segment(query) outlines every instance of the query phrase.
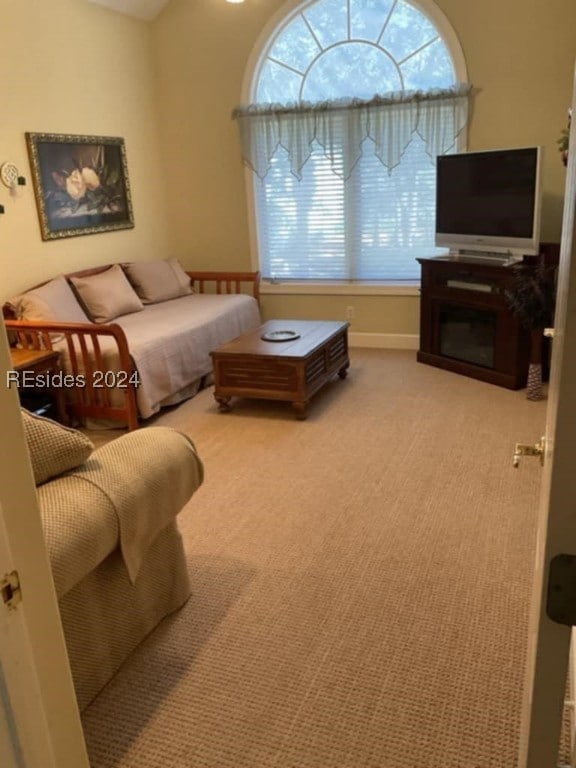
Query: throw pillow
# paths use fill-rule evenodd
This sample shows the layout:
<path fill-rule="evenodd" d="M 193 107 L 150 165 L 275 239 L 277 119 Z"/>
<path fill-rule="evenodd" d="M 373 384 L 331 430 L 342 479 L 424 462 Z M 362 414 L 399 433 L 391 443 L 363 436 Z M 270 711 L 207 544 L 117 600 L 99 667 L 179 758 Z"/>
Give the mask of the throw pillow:
<path fill-rule="evenodd" d="M 9 303 L 13 308 L 17 319 L 31 321 L 49 321 L 81 323 L 86 323 L 90 322 L 78 301 L 72 289 L 64 276 L 60 275 L 52 280 L 12 299 Z"/>
<path fill-rule="evenodd" d="M 40 485 L 51 478 L 70 470 L 84 463 L 94 450 L 94 445 L 87 437 L 77 430 L 62 426 L 56 422 L 21 409 L 22 419 L 36 485 Z"/>
<path fill-rule="evenodd" d="M 185 272 L 176 258 L 145 262 L 136 262 L 123 265 L 126 274 L 136 292 L 144 304 L 156 303 L 183 296 L 193 293 L 190 277 Z"/>
<path fill-rule="evenodd" d="M 71 277 L 70 279 L 79 295 L 88 313 L 95 323 L 107 323 L 119 316 L 140 311 L 145 308 L 127 279 L 120 265 L 114 265 L 103 272 L 86 277 Z"/>

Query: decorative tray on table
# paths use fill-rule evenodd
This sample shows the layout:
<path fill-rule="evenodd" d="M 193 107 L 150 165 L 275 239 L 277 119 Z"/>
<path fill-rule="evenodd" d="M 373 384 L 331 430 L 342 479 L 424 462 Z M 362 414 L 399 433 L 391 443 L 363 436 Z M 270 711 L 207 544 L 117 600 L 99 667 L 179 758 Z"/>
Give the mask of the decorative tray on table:
<path fill-rule="evenodd" d="M 272 331 L 269 331 L 261 335 L 261 339 L 266 341 L 279 342 L 291 341 L 300 338 L 300 334 L 294 331 L 290 330 L 276 330 Z"/>

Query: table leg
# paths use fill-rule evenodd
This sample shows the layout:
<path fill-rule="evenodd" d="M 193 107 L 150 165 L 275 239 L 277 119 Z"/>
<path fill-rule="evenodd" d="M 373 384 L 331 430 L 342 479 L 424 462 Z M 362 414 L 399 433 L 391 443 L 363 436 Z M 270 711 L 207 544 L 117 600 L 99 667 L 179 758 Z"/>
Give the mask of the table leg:
<path fill-rule="evenodd" d="M 307 417 L 307 412 L 308 401 L 300 402 L 302 401 L 296 401 L 292 403 L 293 410 L 295 410 L 297 419 L 300 420 L 305 420 Z"/>
<path fill-rule="evenodd" d="M 231 409 L 230 403 L 231 397 L 223 397 L 214 395 L 216 402 L 217 400 L 219 411 L 222 412 L 229 412 Z"/>
<path fill-rule="evenodd" d="M 62 424 L 68 426 L 70 425 L 70 421 L 67 410 L 65 400 L 65 393 L 62 387 L 50 387 L 51 394 L 54 400 L 56 410 L 57 420 Z"/>

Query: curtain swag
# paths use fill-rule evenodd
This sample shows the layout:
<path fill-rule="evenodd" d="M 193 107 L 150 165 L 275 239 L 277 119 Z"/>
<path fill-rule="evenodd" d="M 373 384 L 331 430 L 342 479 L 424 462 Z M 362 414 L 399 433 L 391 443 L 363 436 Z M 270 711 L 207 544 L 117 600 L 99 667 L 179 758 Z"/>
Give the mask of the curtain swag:
<path fill-rule="evenodd" d="M 231 115 L 238 122 L 243 162 L 262 180 L 270 169 L 273 155 L 281 145 L 289 154 L 291 172 L 301 180 L 303 167 L 313 151 L 313 144 L 316 140 L 330 161 L 333 172 L 346 179 L 350 176 L 362 153 L 362 142 L 368 137 L 373 140 L 377 157 L 390 172 L 397 165 L 416 132 L 426 143 L 426 152 L 433 158 L 448 151 L 467 124 L 469 97 L 473 87 L 469 84 L 461 84 L 445 89 L 391 93 L 376 96 L 369 100 L 344 99 L 314 103 L 280 104 L 254 104 L 237 107 Z M 345 144 L 349 151 L 340 151 Z"/>

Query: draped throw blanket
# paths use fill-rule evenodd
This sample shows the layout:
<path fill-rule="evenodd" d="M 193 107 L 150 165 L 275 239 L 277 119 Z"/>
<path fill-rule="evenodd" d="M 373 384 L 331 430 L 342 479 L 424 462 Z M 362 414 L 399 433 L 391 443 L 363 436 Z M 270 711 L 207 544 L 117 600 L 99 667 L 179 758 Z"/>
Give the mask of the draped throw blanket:
<path fill-rule="evenodd" d="M 425 143 L 427 153 L 433 158 L 448 151 L 467 124 L 469 98 L 472 88 L 470 84 L 459 84 L 449 88 L 426 91 L 406 91 L 376 96 L 369 100 L 351 99 L 314 103 L 249 105 L 236 108 L 232 117 L 238 121 L 243 161 L 260 179 L 264 179 L 270 169 L 273 155 L 281 145 L 289 154 L 291 173 L 300 180 L 303 166 L 312 154 L 314 141 L 319 144 L 330 161 L 333 172 L 347 179 L 351 174 L 362 153 L 362 144 L 367 137 L 373 140 L 376 154 L 384 166 L 391 170 L 397 165 L 416 132 L 421 136 Z M 347 152 L 341 152 L 345 144 Z"/>
<path fill-rule="evenodd" d="M 102 453 L 96 452 L 71 475 L 75 481 L 82 480 L 94 486 L 103 494 L 116 513 L 118 525 L 119 544 L 130 581 L 135 583 L 146 554 L 152 543 L 162 530 L 168 526 L 203 482 L 204 468 L 191 439 L 174 429 L 154 426 L 131 433 L 106 445 L 104 455 L 108 457 L 108 461 L 100 461 Z M 152 461 L 154 447 L 159 453 L 160 459 Z"/>

